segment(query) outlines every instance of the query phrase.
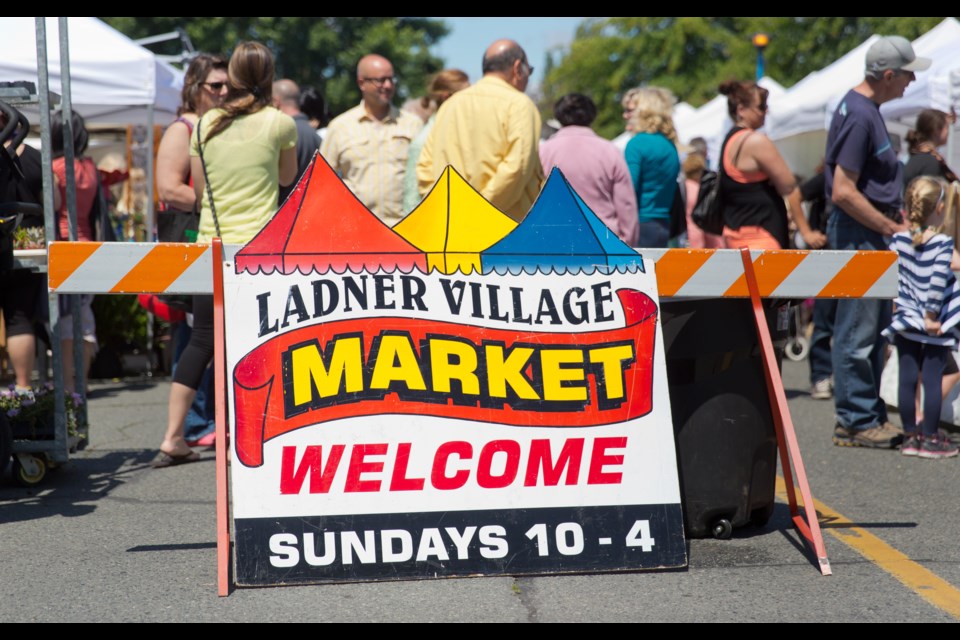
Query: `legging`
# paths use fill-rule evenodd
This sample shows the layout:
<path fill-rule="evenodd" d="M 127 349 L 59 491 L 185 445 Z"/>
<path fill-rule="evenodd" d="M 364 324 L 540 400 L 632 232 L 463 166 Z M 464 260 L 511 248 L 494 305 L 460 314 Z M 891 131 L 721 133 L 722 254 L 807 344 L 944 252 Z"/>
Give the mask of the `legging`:
<path fill-rule="evenodd" d="M 915 406 L 918 378 L 922 381 L 923 395 L 923 420 L 922 431 L 925 436 L 931 436 L 937 433 L 941 411 L 942 399 L 942 379 L 949 350 L 949 346 L 927 344 L 905 338 L 897 334 L 895 340 L 898 356 L 899 382 L 898 395 L 898 407 L 904 431 L 909 433 L 917 431 Z"/>
<path fill-rule="evenodd" d="M 173 380 L 194 390 L 198 389 L 205 370 L 213 358 L 214 348 L 213 295 L 199 295 L 193 297 L 193 326 L 189 343 L 182 353 L 176 367 Z"/>

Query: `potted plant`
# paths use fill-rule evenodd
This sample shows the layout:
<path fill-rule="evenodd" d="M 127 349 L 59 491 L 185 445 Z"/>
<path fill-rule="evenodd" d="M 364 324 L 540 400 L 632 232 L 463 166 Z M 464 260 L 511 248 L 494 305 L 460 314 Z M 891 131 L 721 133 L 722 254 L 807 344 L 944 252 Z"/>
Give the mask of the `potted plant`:
<path fill-rule="evenodd" d="M 55 402 L 54 385 L 49 382 L 26 392 L 16 390 L 14 384 L 0 391 L 0 409 L 7 418 L 14 439 L 48 440 L 54 438 Z M 76 393 L 65 393 L 65 406 L 68 438 L 80 440 L 85 436 L 87 426 L 83 397 Z"/>

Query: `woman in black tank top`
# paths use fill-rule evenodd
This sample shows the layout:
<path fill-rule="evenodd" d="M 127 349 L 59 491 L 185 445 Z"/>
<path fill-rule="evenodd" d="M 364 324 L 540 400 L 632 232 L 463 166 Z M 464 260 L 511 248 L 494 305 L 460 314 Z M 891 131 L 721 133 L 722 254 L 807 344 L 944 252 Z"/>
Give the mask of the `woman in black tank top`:
<path fill-rule="evenodd" d="M 826 245 L 826 237 L 821 232 L 811 229 L 802 210 L 800 192 L 795 178 L 774 144 L 763 134 L 756 131 L 764 125 L 767 109 L 768 91 L 754 82 L 729 81 L 719 87 L 720 92 L 728 97 L 728 111 L 735 125 L 727 135 L 722 147 L 720 161 L 724 165 L 720 185 L 725 221 L 724 237 L 729 248 L 774 249 L 789 248 L 788 211 L 808 246 L 815 249 Z"/>

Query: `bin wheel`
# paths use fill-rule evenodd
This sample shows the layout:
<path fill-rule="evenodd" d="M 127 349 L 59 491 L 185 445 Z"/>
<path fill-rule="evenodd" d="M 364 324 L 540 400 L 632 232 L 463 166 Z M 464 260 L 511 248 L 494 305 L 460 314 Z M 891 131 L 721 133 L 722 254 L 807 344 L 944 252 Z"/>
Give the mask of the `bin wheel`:
<path fill-rule="evenodd" d="M 13 478 L 16 484 L 25 487 L 35 486 L 43 480 L 47 471 L 47 465 L 42 457 L 28 454 L 19 454 L 14 458 L 13 469 Z"/>
<path fill-rule="evenodd" d="M 715 539 L 729 539 L 732 535 L 733 527 L 730 521 L 724 518 L 715 522 L 712 528 L 712 534 Z"/>
<path fill-rule="evenodd" d="M 792 338 L 788 339 L 785 350 L 785 354 L 791 361 L 798 362 L 804 360 L 808 356 L 810 348 L 810 340 L 804 336 L 797 336 Z"/>

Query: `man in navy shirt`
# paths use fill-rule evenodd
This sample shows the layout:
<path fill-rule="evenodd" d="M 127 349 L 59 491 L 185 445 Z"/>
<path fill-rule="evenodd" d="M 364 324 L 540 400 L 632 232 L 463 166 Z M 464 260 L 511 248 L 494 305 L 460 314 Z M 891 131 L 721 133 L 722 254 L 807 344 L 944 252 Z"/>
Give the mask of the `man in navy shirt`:
<path fill-rule="evenodd" d="M 887 250 L 887 237 L 908 228 L 900 214 L 901 205 L 902 169 L 879 110 L 881 104 L 901 97 L 917 71 L 929 69 L 932 60 L 916 56 L 909 41 L 899 36 L 887 36 L 879 38 L 867 51 L 865 79 L 848 92 L 835 110 L 828 133 L 825 158 L 826 198 L 832 207 L 828 224 L 829 246 L 839 250 Z M 836 445 L 894 449 L 902 440 L 903 431 L 888 421 L 885 403 L 880 397 L 879 388 L 885 353 L 885 341 L 880 332 L 891 322 L 892 304 L 890 300 L 857 298 L 839 300 L 836 314 L 833 345 L 834 395 L 836 418 L 833 440 Z"/>

